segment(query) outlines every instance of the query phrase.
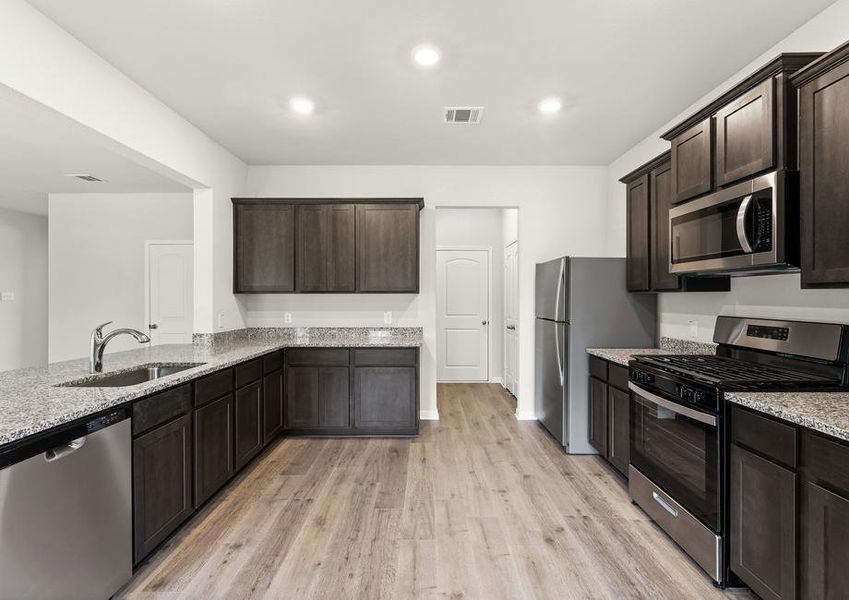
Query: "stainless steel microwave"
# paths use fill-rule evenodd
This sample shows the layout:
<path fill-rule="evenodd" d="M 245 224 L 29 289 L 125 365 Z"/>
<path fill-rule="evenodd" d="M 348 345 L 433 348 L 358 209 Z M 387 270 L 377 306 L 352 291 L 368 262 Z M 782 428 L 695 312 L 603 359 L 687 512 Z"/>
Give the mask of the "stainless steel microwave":
<path fill-rule="evenodd" d="M 798 179 L 795 172 L 776 171 L 736 184 L 695 200 L 672 207 L 669 213 L 670 273 L 746 274 L 797 269 L 799 225 L 798 214 Z"/>

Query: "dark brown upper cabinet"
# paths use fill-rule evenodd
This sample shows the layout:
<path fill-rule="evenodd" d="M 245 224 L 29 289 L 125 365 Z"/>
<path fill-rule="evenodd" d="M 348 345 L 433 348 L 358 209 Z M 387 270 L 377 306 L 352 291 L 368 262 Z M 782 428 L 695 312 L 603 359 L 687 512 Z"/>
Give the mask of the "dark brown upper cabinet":
<path fill-rule="evenodd" d="M 717 185 L 722 186 L 771 168 L 775 163 L 774 140 L 775 129 L 773 103 L 775 83 L 771 77 L 719 110 L 716 115 L 716 146 L 714 171 Z"/>
<path fill-rule="evenodd" d="M 627 290 L 634 292 L 651 290 L 649 245 L 650 245 L 649 185 L 648 174 L 643 174 L 634 181 L 627 184 L 627 226 L 626 230 L 627 246 Z"/>
<path fill-rule="evenodd" d="M 357 205 L 357 292 L 398 292 L 419 293 L 419 208 L 415 205 L 401 205 L 386 203 L 374 203 Z"/>
<path fill-rule="evenodd" d="M 669 209 L 673 202 L 673 171 L 670 152 L 665 152 L 626 175 L 619 180 L 626 185 L 626 257 L 627 289 L 632 292 L 687 291 L 728 291 L 730 287 L 730 278 L 726 276 L 718 277 L 680 277 L 669 272 Z"/>
<path fill-rule="evenodd" d="M 671 143 L 673 197 L 676 202 L 682 202 L 734 183 L 744 178 L 773 169 L 795 171 L 797 167 L 796 138 L 797 107 L 796 88 L 790 82 L 790 75 L 817 59 L 821 53 L 786 53 L 780 55 L 734 87 L 660 136 Z"/>
<path fill-rule="evenodd" d="M 354 292 L 356 288 L 355 267 L 355 204 L 313 204 L 298 206 L 297 245 L 297 292 Z"/>
<path fill-rule="evenodd" d="M 268 293 L 291 292 L 295 290 L 295 206 L 259 200 L 234 203 L 234 293 Z"/>
<path fill-rule="evenodd" d="M 673 194 L 671 161 L 667 158 L 649 172 L 649 185 L 650 193 L 649 208 L 651 223 L 650 239 L 651 263 L 651 288 L 655 291 L 677 291 L 682 286 L 678 276 L 669 272 L 670 266 L 669 209 L 673 203 Z"/>
<path fill-rule="evenodd" d="M 417 293 L 419 286 L 419 212 L 423 206 L 423 199 L 308 199 L 286 198 L 244 199 L 234 198 L 234 292 L 242 293 Z"/>
<path fill-rule="evenodd" d="M 795 75 L 791 80 L 799 90 L 799 138 L 801 249 L 801 281 L 803 287 L 849 287 L 849 247 L 846 240 L 846 232 L 849 228 L 849 103 L 849 42 Z"/>
<path fill-rule="evenodd" d="M 713 119 L 707 118 L 671 140 L 672 177 L 675 184 L 675 201 L 680 202 L 710 191 L 712 187 Z"/>

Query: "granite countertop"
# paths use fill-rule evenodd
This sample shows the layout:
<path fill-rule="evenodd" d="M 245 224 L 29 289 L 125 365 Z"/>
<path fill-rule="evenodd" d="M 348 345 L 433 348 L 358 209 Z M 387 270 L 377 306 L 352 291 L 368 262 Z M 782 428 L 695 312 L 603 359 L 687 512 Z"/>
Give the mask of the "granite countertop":
<path fill-rule="evenodd" d="M 844 440 L 849 442 L 849 392 L 725 392 L 725 398 L 729 401 L 801 426 Z"/>
<path fill-rule="evenodd" d="M 716 344 L 663 337 L 659 348 L 588 348 L 586 353 L 623 366 L 628 366 L 628 362 L 636 355 L 688 354 L 715 354 Z"/>
<path fill-rule="evenodd" d="M 134 400 L 279 349 L 290 347 L 420 347 L 423 333 L 420 328 L 319 328 L 306 329 L 288 328 L 254 330 L 248 335 L 231 336 L 221 343 L 152 346 L 105 355 L 103 372 L 114 372 L 152 363 L 205 363 L 176 374 L 133 386 L 108 388 L 86 387 L 61 387 L 60 384 L 89 377 L 87 358 L 55 363 L 46 366 L 0 372 L 0 447 L 34 434 Z"/>

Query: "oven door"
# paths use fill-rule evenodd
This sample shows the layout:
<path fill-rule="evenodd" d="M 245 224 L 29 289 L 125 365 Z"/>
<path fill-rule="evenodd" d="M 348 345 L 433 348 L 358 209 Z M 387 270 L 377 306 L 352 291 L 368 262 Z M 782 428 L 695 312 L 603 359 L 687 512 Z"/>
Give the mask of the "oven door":
<path fill-rule="evenodd" d="M 681 273 L 721 272 L 756 268 L 780 263 L 783 258 L 776 243 L 774 234 L 783 223 L 777 221 L 780 212 L 777 205 L 780 200 L 776 185 L 776 174 L 772 173 L 722 190 L 705 197 L 673 207 L 669 212 L 670 256 L 670 273 Z"/>
<path fill-rule="evenodd" d="M 715 532 L 720 532 L 719 508 L 720 504 L 720 437 L 718 433 L 719 416 L 693 409 L 645 390 L 631 382 L 631 464 L 635 467 L 705 525 Z"/>

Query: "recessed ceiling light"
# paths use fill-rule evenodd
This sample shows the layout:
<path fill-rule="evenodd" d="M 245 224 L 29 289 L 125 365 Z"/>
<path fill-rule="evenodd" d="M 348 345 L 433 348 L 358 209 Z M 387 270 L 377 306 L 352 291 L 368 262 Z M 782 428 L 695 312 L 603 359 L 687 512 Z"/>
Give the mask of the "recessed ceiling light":
<path fill-rule="evenodd" d="M 538 106 L 538 110 L 543 114 L 549 115 L 554 114 L 560 111 L 562 107 L 562 103 L 560 99 L 555 97 L 546 98 L 539 102 Z"/>
<path fill-rule="evenodd" d="M 429 45 L 421 45 L 414 48 L 412 55 L 414 60 L 419 67 L 426 68 L 431 68 L 437 65 L 441 58 L 440 52 L 436 47 Z"/>
<path fill-rule="evenodd" d="M 315 109 L 314 102 L 308 98 L 300 96 L 299 97 L 295 97 L 290 100 L 290 107 L 293 112 L 303 115 L 308 115 L 313 113 Z"/>

